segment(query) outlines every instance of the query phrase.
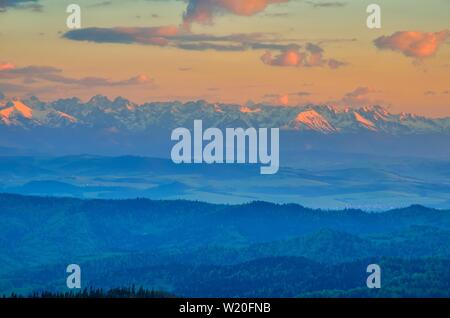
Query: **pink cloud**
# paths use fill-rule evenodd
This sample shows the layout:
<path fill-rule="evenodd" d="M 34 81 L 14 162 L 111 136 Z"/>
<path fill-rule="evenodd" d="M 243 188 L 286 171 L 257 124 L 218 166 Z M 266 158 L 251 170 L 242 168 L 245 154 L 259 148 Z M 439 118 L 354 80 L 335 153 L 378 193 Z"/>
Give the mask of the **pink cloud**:
<path fill-rule="evenodd" d="M 274 57 L 270 51 L 266 51 L 261 58 L 262 62 L 265 64 L 275 66 L 294 67 L 302 65 L 305 57 L 304 53 L 302 53 L 297 50 L 286 50 L 275 56 Z"/>
<path fill-rule="evenodd" d="M 4 71 L 11 70 L 15 68 L 15 65 L 11 63 L 7 62 L 0 62 L 0 71 Z"/>
<path fill-rule="evenodd" d="M 248 16 L 255 14 L 262 11 L 266 9 L 266 7 L 272 4 L 287 2 L 289 0 L 220 0 L 218 1 L 208 1 L 210 2 L 214 2 L 228 10 L 237 15 L 241 15 Z"/>
<path fill-rule="evenodd" d="M 278 100 L 281 105 L 288 105 L 289 103 L 289 96 L 287 95 L 283 95 L 279 96 Z"/>
<path fill-rule="evenodd" d="M 261 57 L 262 62 L 267 65 L 285 67 L 323 67 L 327 66 L 333 69 L 336 69 L 347 64 L 335 59 L 324 59 L 324 50 L 316 44 L 309 43 L 305 46 L 305 50 L 303 51 L 298 48 L 290 48 L 283 50 L 277 55 L 273 55 L 270 51 L 266 51 Z"/>
<path fill-rule="evenodd" d="M 288 2 L 290 0 L 189 0 L 188 6 L 183 19 L 185 27 L 189 28 L 192 23 L 207 24 L 212 24 L 214 16 L 221 13 L 229 13 L 241 16 L 250 16 L 263 11 L 270 5 L 273 4 Z"/>
<path fill-rule="evenodd" d="M 141 84 L 145 84 L 150 83 L 153 81 L 149 76 L 142 74 L 139 75 L 134 77 L 133 77 L 126 81 L 125 81 L 121 83 L 130 84 L 137 84 L 135 85 Z"/>
<path fill-rule="evenodd" d="M 388 49 L 400 52 L 409 57 L 420 58 L 418 59 L 430 57 L 436 54 L 441 44 L 450 38 L 450 30 L 445 30 L 438 32 L 429 32 L 405 31 L 397 32 L 389 36 L 383 36 L 376 39 L 374 41 L 375 46 L 380 49 Z"/>

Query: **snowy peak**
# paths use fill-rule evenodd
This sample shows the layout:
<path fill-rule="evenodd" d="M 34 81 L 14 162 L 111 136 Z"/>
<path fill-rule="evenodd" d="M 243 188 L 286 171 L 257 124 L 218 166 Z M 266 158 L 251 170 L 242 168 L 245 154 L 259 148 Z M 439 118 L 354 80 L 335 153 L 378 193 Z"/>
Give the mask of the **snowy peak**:
<path fill-rule="evenodd" d="M 243 113 L 257 113 L 261 111 L 261 109 L 259 108 L 251 108 L 247 106 L 244 106 L 240 107 L 240 112 Z"/>
<path fill-rule="evenodd" d="M 303 125 L 309 129 L 326 133 L 333 132 L 337 130 L 328 122 L 326 118 L 314 110 L 305 110 L 307 111 L 300 112 L 295 119 L 294 123 L 294 127 L 299 128 Z"/>
<path fill-rule="evenodd" d="M 78 121 L 75 117 L 60 111 L 49 108 L 44 109 L 38 108 L 35 109 L 28 105 L 24 102 L 16 99 L 14 99 L 0 105 L 0 121 L 6 125 L 26 126 L 27 125 L 35 126 L 40 125 L 55 127 L 59 127 L 63 125 L 72 124 Z"/>
<path fill-rule="evenodd" d="M 33 115 L 33 110 L 22 102 L 17 100 L 12 100 L 3 105 L 0 109 L 0 118 L 5 124 L 9 125 L 14 123 L 18 118 L 23 117 L 21 118 L 31 119 Z"/>
<path fill-rule="evenodd" d="M 112 100 L 104 96 L 98 95 L 85 102 L 77 98 L 62 99 L 51 102 L 44 102 L 35 97 L 24 100 L 0 98 L 0 126 L 16 126 L 28 129 L 39 127 L 51 128 L 84 127 L 100 130 L 132 133 L 150 131 L 156 129 L 173 129 L 179 127 L 188 127 L 197 119 L 202 119 L 208 126 L 221 128 L 234 127 L 279 127 L 286 130 L 309 131 L 325 134 L 356 133 L 362 132 L 400 134 L 450 133 L 450 118 L 435 119 L 409 114 L 392 114 L 382 107 L 378 106 L 345 109 L 323 105 L 287 106 L 279 106 L 260 104 L 242 105 L 209 103 L 205 101 L 176 102 L 152 102 L 141 104 L 136 104 L 119 96 Z"/>
<path fill-rule="evenodd" d="M 23 102 L 19 101 L 14 101 L 13 104 L 13 108 L 24 117 L 29 119 L 33 118 L 32 117 L 33 112 L 31 108 L 24 104 Z"/>
<path fill-rule="evenodd" d="M 354 113 L 355 119 L 361 126 L 373 131 L 377 131 L 378 130 L 375 124 L 371 121 L 365 118 L 357 112 L 355 111 Z"/>

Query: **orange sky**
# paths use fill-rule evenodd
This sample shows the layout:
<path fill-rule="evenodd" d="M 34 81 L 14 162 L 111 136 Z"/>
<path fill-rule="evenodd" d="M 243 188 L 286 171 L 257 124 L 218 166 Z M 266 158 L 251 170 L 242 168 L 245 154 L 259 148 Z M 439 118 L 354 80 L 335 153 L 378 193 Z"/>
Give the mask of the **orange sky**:
<path fill-rule="evenodd" d="M 7 95 L 21 96 L 36 95 L 43 99 L 52 99 L 71 96 L 86 98 L 96 94 L 103 94 L 113 97 L 120 95 L 137 102 L 160 100 L 181 100 L 204 99 L 215 102 L 230 102 L 242 104 L 251 101 L 294 105 L 311 102 L 350 106 L 381 104 L 396 112 L 412 112 L 429 116 L 450 116 L 450 25 L 448 17 L 450 2 L 441 1 L 401 0 L 377 1 L 382 7 L 382 27 L 379 31 L 366 28 L 366 6 L 373 1 L 229 0 L 189 0 L 191 10 L 187 10 L 187 1 L 146 1 L 142 0 L 100 1 L 78 1 L 82 9 L 82 32 L 71 32 L 64 23 L 68 15 L 64 10 L 72 1 L 42 0 L 27 8 L 27 3 L 0 9 L 0 58 L 0 91 Z M 110 43 L 105 43 L 105 31 Z"/>

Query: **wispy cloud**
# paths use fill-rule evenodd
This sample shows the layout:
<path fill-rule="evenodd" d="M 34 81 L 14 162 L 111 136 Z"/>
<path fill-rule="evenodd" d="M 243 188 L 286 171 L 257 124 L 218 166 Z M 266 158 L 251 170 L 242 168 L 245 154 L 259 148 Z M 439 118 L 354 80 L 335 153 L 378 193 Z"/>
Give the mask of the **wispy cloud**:
<path fill-rule="evenodd" d="M 108 6 L 113 4 L 113 2 L 111 1 L 103 1 L 101 2 L 100 2 L 88 5 L 88 7 L 94 8 L 97 7 L 103 7 Z"/>
<path fill-rule="evenodd" d="M 87 41 L 99 43 L 117 43 L 130 44 L 135 43 L 161 46 L 165 46 L 169 44 L 169 39 L 179 34 L 179 28 L 175 26 L 160 26 L 158 27 L 127 27 L 105 28 L 93 28 L 77 29 L 66 32 L 63 36 L 65 38 L 77 41 Z"/>
<path fill-rule="evenodd" d="M 338 1 L 306 1 L 304 2 L 315 8 L 331 8 L 342 7 L 346 6 L 347 3 Z"/>
<path fill-rule="evenodd" d="M 135 44 L 173 47 L 184 50 L 191 50 L 202 51 L 206 50 L 225 51 L 238 51 L 271 49 L 272 50 L 281 50 L 294 47 L 299 47 L 299 45 L 291 43 L 282 43 L 279 38 L 271 34 L 263 33 L 252 33 L 246 34 L 242 33 L 218 36 L 210 34 L 195 34 L 175 26 L 161 26 L 157 27 L 126 27 L 104 28 L 89 28 L 73 30 L 66 32 L 63 36 L 64 38 L 77 41 L 86 41 L 98 43 L 108 43 Z"/>
<path fill-rule="evenodd" d="M 154 83 L 152 79 L 146 75 L 137 75 L 127 79 L 116 81 L 101 77 L 94 77 L 94 76 L 79 78 L 75 78 L 64 75 L 62 70 L 54 67 L 46 66 L 35 66 L 17 67 L 11 63 L 0 63 L 0 82 L 3 87 L 18 88 L 22 87 L 18 84 L 10 83 L 14 80 L 21 80 L 23 84 L 48 83 L 56 83 L 60 85 L 67 85 L 83 87 L 95 87 L 118 86 L 139 85 L 150 84 Z"/>
<path fill-rule="evenodd" d="M 312 93 L 305 91 L 298 91 L 300 92 L 293 93 L 290 95 L 301 97 L 308 96 L 312 95 Z"/>
<path fill-rule="evenodd" d="M 385 102 L 379 99 L 373 97 L 373 95 L 379 93 L 379 91 L 373 88 L 364 86 L 360 86 L 351 91 L 345 93 L 341 99 L 327 102 L 332 105 L 338 106 L 353 107 L 358 107 L 369 106 L 377 104 L 385 104 Z"/>
<path fill-rule="evenodd" d="M 432 90 L 428 90 L 424 92 L 424 95 L 427 96 L 431 96 L 446 95 L 450 95 L 450 90 L 445 90 L 440 92 Z"/>
<path fill-rule="evenodd" d="M 11 8 L 18 9 L 27 9 L 35 11 L 40 11 L 42 10 L 42 6 L 39 2 L 39 0 L 0 0 L 0 12 L 4 12 L 8 10 L 7 9 Z"/>

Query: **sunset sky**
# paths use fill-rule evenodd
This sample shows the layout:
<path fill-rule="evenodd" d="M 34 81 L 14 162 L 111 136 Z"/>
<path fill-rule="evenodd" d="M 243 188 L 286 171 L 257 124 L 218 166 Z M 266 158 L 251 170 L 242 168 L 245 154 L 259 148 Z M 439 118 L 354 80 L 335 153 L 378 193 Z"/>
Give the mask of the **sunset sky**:
<path fill-rule="evenodd" d="M 298 0 L 74 0 L 0 0 L 0 92 L 10 97 L 35 95 L 45 100 L 76 96 L 85 99 L 97 94 L 103 94 L 113 98 L 120 95 L 136 102 L 204 99 L 208 101 L 244 104 L 249 101 L 291 105 L 310 103 L 325 103 L 341 107 L 380 104 L 395 112 L 411 112 L 434 117 L 450 116 L 450 0 L 357 0 L 322 0 L 318 1 Z M 366 6 L 375 2 L 382 7 L 382 29 L 369 29 L 366 25 Z M 72 3 L 81 5 L 82 29 L 71 30 L 66 27 L 66 7 Z"/>

